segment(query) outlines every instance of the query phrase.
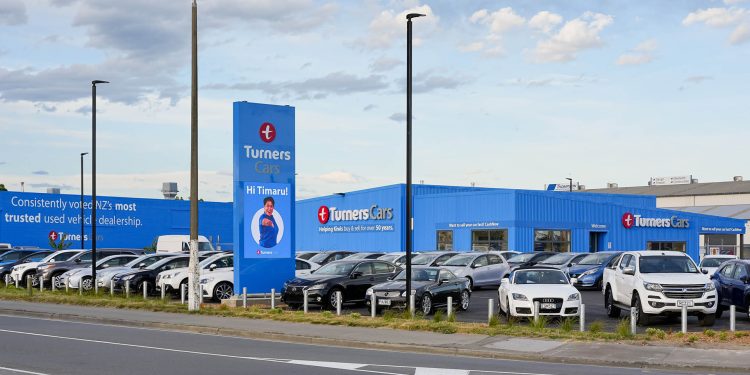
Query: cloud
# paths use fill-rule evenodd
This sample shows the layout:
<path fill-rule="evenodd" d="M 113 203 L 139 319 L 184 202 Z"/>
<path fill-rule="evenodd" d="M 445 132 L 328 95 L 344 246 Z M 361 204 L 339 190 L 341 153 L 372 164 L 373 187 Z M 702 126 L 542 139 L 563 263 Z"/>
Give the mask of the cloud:
<path fill-rule="evenodd" d="M 412 86 L 413 93 L 425 93 L 441 89 L 445 89 L 452 90 L 469 83 L 470 79 L 457 76 L 454 75 L 450 76 L 436 75 L 430 72 L 413 75 L 413 88 Z"/>
<path fill-rule="evenodd" d="M 319 175 L 318 178 L 324 182 L 337 184 L 342 183 L 358 183 L 366 181 L 363 177 L 348 172 L 342 171 L 333 171 L 331 172 Z"/>
<path fill-rule="evenodd" d="M 440 18 L 436 16 L 429 5 L 413 6 L 399 13 L 393 10 L 383 10 L 370 22 L 367 37 L 356 39 L 353 45 L 363 47 L 369 49 L 385 49 L 389 48 L 397 41 L 404 41 L 406 36 L 406 20 L 405 16 L 410 13 L 418 13 L 427 15 L 412 22 L 419 23 L 419 35 L 428 35 L 433 32 Z M 413 36 L 413 43 L 418 46 L 422 41 L 420 37 Z"/>
<path fill-rule="evenodd" d="M 617 65 L 638 65 L 651 62 L 654 58 L 653 53 L 658 46 L 656 40 L 650 39 L 641 43 L 629 52 L 620 56 L 617 61 Z"/>
<path fill-rule="evenodd" d="M 377 107 L 377 105 L 373 104 L 369 104 L 364 107 L 363 106 L 363 111 L 369 111 Z"/>
<path fill-rule="evenodd" d="M 312 67 L 312 63 L 308 62 L 301 65 L 300 69 L 305 69 L 310 67 L 311 65 Z"/>
<path fill-rule="evenodd" d="M 585 12 L 582 16 L 566 22 L 559 31 L 548 39 L 539 41 L 534 52 L 536 62 L 562 62 L 574 60 L 579 52 L 589 49 L 600 47 L 603 43 L 601 39 L 600 34 L 606 27 L 612 24 L 614 20 L 612 16 L 599 13 Z"/>
<path fill-rule="evenodd" d="M 89 105 L 85 105 L 75 110 L 75 112 L 84 115 L 88 115 L 91 113 L 92 107 Z"/>
<path fill-rule="evenodd" d="M 39 171 L 35 171 L 31 172 L 32 174 L 37 175 L 49 175 L 49 172 L 42 170 L 37 170 Z"/>
<path fill-rule="evenodd" d="M 709 27 L 718 29 L 729 28 L 734 28 L 728 39 L 731 45 L 736 45 L 741 44 L 750 40 L 750 13 L 747 9 L 734 7 L 726 8 L 715 8 L 700 9 L 690 13 L 683 19 L 682 24 L 685 26 L 690 26 L 701 23 Z M 736 4 L 740 2 L 734 1 L 726 4 Z"/>
<path fill-rule="evenodd" d="M 390 120 L 397 122 L 402 123 L 406 121 L 406 114 L 404 113 L 395 113 L 390 116 L 389 117 Z"/>
<path fill-rule="evenodd" d="M 549 33 L 563 21 L 563 17 L 557 14 L 546 11 L 541 11 L 531 18 L 528 23 L 531 28 L 541 31 L 545 33 Z"/>
<path fill-rule="evenodd" d="M 64 184 L 57 184 L 45 182 L 40 182 L 42 183 L 31 183 L 27 184 L 32 188 L 58 188 L 61 190 L 76 190 L 80 189 L 80 187 Z"/>
<path fill-rule="evenodd" d="M 254 1 L 240 0 L 207 0 L 198 2 L 200 21 L 210 28 L 225 28 L 233 23 L 255 26 L 259 24 L 270 28 L 276 32 L 284 34 L 295 34 L 304 33 L 327 24 L 332 20 L 338 8 L 335 4 L 329 3 L 318 4 L 312 0 L 258 0 Z"/>
<path fill-rule="evenodd" d="M 29 20 L 26 13 L 26 7 L 23 0 L 2 0 L 0 3 L 0 25 L 14 26 L 24 24 Z"/>
<path fill-rule="evenodd" d="M 36 103 L 35 106 L 39 111 L 51 112 L 55 112 L 57 109 L 55 106 L 49 105 L 42 103 Z"/>
<path fill-rule="evenodd" d="M 714 78 L 710 76 L 707 76 L 700 75 L 696 76 L 692 76 L 685 79 L 685 82 L 696 84 L 699 84 L 704 82 L 708 80 L 713 80 Z"/>
<path fill-rule="evenodd" d="M 4 165 L 8 163 L 4 161 L 0 161 L 0 165 Z"/>
<path fill-rule="evenodd" d="M 597 77 L 592 77 L 583 74 L 579 75 L 555 75 L 541 78 L 527 79 L 519 78 L 507 81 L 500 85 L 521 86 L 529 88 L 540 87 L 581 87 L 587 84 L 595 83 L 599 81 Z"/>
<path fill-rule="evenodd" d="M 273 82 L 269 81 L 254 83 L 242 83 L 229 85 L 223 84 L 211 84 L 204 86 L 205 89 L 224 90 L 249 90 L 260 91 L 270 95 L 285 98 L 293 96 L 297 99 L 321 99 L 331 95 L 342 95 L 358 93 L 379 91 L 388 87 L 383 75 L 372 75 L 361 77 L 342 72 L 334 72 L 322 77 L 306 79 L 301 81 L 293 81 Z"/>
<path fill-rule="evenodd" d="M 475 12 L 469 17 L 469 23 L 485 25 L 489 30 L 484 42 L 476 41 L 464 45 L 458 48 L 465 52 L 474 52 L 483 51 L 485 55 L 496 56 L 501 56 L 505 54 L 505 50 L 502 43 L 505 34 L 513 29 L 521 27 L 526 23 L 526 19 L 516 14 L 511 7 L 507 7 L 491 12 L 486 9 L 482 9 Z"/>
<path fill-rule="evenodd" d="M 404 61 L 394 58 L 381 57 L 372 62 L 370 66 L 371 71 L 376 72 L 383 72 L 391 70 L 401 65 L 404 65 Z"/>

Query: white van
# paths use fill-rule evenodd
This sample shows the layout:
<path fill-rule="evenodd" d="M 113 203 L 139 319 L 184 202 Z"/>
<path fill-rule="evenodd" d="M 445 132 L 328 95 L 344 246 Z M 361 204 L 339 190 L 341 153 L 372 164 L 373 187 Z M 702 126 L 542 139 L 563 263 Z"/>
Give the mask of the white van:
<path fill-rule="evenodd" d="M 156 251 L 157 253 L 164 252 L 178 253 L 189 251 L 190 237 L 189 235 L 163 235 L 158 237 L 157 242 Z M 199 251 L 214 251 L 213 247 L 206 237 L 198 235 L 198 241 Z"/>

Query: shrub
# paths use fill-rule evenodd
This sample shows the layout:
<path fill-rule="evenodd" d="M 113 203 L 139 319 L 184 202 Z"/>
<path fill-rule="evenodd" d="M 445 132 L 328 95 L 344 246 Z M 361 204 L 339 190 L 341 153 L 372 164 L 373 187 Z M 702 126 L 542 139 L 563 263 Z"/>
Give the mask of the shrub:
<path fill-rule="evenodd" d="M 329 311 L 323 311 L 321 314 L 322 317 L 325 318 L 329 318 L 333 317 L 333 313 Z"/>
<path fill-rule="evenodd" d="M 740 331 L 734 333 L 734 335 L 735 338 L 742 338 L 747 336 L 748 334 L 748 332 L 738 332 Z"/>
<path fill-rule="evenodd" d="M 493 315 L 488 322 L 488 326 L 491 327 L 495 327 L 499 325 L 500 323 L 498 316 L 494 315 Z"/>
<path fill-rule="evenodd" d="M 728 333 L 725 331 L 723 331 L 718 334 L 718 336 L 719 340 L 724 341 L 726 341 L 728 338 Z"/>
<path fill-rule="evenodd" d="M 433 319 L 431 319 L 435 322 L 441 322 L 443 319 L 443 311 L 441 310 L 437 310 L 434 314 Z"/>
<path fill-rule="evenodd" d="M 571 317 L 566 317 L 560 321 L 560 329 L 564 332 L 568 332 L 572 331 L 574 323 L 576 322 L 576 319 L 575 319 Z"/>
<path fill-rule="evenodd" d="M 384 321 L 389 322 L 394 320 L 395 316 L 395 315 L 394 311 L 390 310 L 386 310 L 383 314 L 382 318 L 383 318 Z"/>
<path fill-rule="evenodd" d="M 632 334 L 630 324 L 630 318 L 624 318 L 626 319 L 621 319 L 617 325 L 616 329 L 615 331 L 617 335 L 624 338 L 628 338 L 632 337 Z"/>
<path fill-rule="evenodd" d="M 698 338 L 697 335 L 693 334 L 690 334 L 687 338 L 687 340 L 689 343 L 693 343 L 697 341 Z"/>
<path fill-rule="evenodd" d="M 350 314 L 350 317 L 354 319 L 358 319 L 362 316 L 360 315 L 362 314 L 354 312 L 356 313 L 354 313 Z"/>
<path fill-rule="evenodd" d="M 452 311 L 451 314 L 448 315 L 447 321 L 452 323 L 455 322 L 456 322 L 456 315 L 455 311 Z"/>
<path fill-rule="evenodd" d="M 533 329 L 539 330 L 543 330 L 547 326 L 548 322 L 548 317 L 543 315 L 538 317 L 538 319 L 534 320 L 532 318 L 530 325 Z"/>
<path fill-rule="evenodd" d="M 710 337 L 714 337 L 716 335 L 716 331 L 709 329 L 707 329 L 703 332 L 705 336 Z"/>
<path fill-rule="evenodd" d="M 589 327 L 589 331 L 594 334 L 601 333 L 603 330 L 604 325 L 603 322 L 599 321 L 595 321 L 591 323 Z"/>
<path fill-rule="evenodd" d="M 664 331 L 660 329 L 654 328 L 647 328 L 646 330 L 646 334 L 650 337 L 655 337 L 659 339 L 663 339 L 665 338 L 667 333 Z"/>

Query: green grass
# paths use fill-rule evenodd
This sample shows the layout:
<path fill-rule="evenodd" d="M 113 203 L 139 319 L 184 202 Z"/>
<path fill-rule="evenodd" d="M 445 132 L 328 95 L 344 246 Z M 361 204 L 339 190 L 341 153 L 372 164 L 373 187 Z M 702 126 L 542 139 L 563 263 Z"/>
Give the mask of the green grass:
<path fill-rule="evenodd" d="M 621 319 L 616 327 L 615 333 L 616 332 L 618 336 L 625 338 L 630 338 L 634 337 L 631 331 L 631 325 L 630 318 L 624 318 L 626 319 Z"/>
<path fill-rule="evenodd" d="M 560 321 L 559 329 L 566 333 L 572 331 L 574 324 L 578 321 L 574 318 L 570 317 L 566 317 Z"/>
<path fill-rule="evenodd" d="M 588 331 L 592 333 L 593 334 L 597 334 L 603 332 L 604 324 L 603 322 L 599 321 L 593 321 L 589 326 L 589 327 Z"/>

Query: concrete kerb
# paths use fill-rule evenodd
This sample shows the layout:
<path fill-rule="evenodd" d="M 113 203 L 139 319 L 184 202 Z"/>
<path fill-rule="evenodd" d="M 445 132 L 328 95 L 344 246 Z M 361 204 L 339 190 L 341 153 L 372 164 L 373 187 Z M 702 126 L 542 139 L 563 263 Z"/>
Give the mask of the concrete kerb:
<path fill-rule="evenodd" d="M 52 313 L 4 308 L 0 307 L 0 314 L 15 316 L 103 324 L 128 327 L 161 329 L 172 331 L 245 338 L 272 341 L 364 349 L 389 350 L 404 351 L 425 354 L 435 354 L 494 359 L 516 360 L 588 365 L 615 366 L 637 368 L 672 369 L 687 369 L 701 371 L 746 371 L 746 365 L 730 366 L 725 363 L 719 365 L 714 363 L 709 366 L 701 366 L 681 364 L 670 364 L 663 361 L 633 360 L 632 361 L 596 358 L 587 358 L 551 355 L 542 353 L 527 353 L 500 351 L 471 347 L 431 346 L 382 342 L 368 342 L 341 339 L 245 330 L 239 330 L 232 328 L 201 326 L 160 322 L 137 321 L 70 314 Z M 503 337 L 488 337 L 481 342 L 492 341 Z M 670 347 L 672 351 L 680 348 Z M 566 342 L 563 346 L 570 343 Z"/>

